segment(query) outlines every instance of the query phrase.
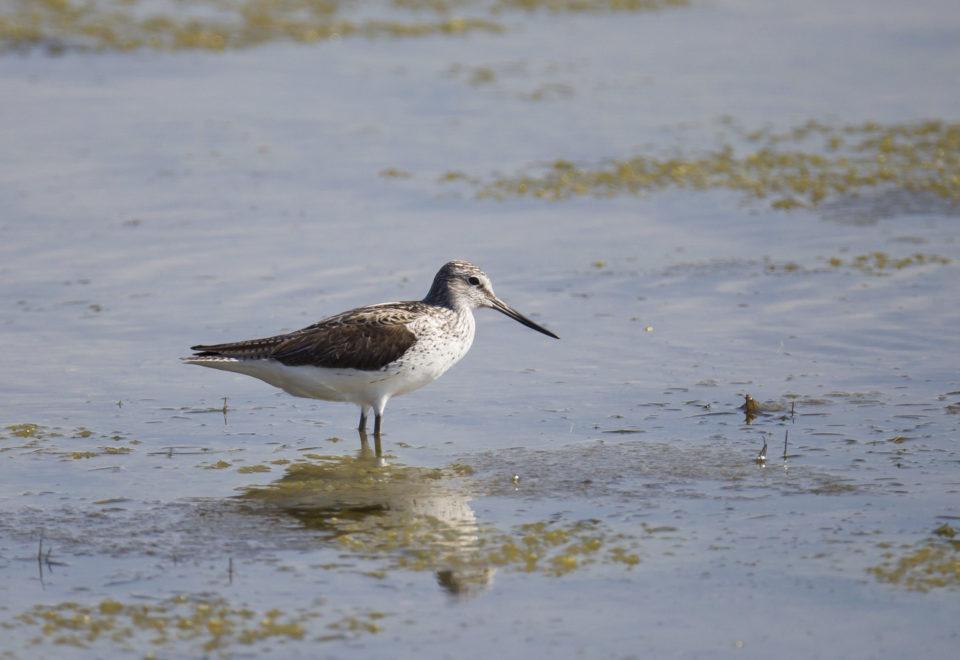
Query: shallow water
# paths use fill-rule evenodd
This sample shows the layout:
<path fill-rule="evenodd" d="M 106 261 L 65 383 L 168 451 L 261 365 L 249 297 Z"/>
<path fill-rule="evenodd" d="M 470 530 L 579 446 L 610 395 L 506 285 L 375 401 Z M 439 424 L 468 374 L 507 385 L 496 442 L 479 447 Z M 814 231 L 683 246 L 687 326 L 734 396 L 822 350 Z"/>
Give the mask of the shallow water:
<path fill-rule="evenodd" d="M 283 43 L 236 51 L 7 53 L 0 57 L 0 208 L 0 507 L 0 650 L 11 657 L 97 657 L 122 652 L 139 655 L 388 656 L 749 657 L 954 657 L 960 553 L 949 531 L 960 525 L 960 347 L 956 200 L 890 187 L 828 198 L 821 206 L 783 211 L 730 190 L 667 187 L 640 196 L 476 199 L 473 187 L 440 181 L 451 171 L 487 181 L 567 160 L 587 168 L 645 153 L 699 153 L 715 148 L 730 124 L 787 131 L 814 118 L 832 126 L 956 121 L 960 18 L 951 3 L 758 3 L 717 1 L 649 13 L 515 12 L 505 33 Z M 496 314 L 478 313 L 478 338 L 468 357 L 440 381 L 388 406 L 383 462 L 360 447 L 353 407 L 292 398 L 251 379 L 180 365 L 189 345 L 274 334 L 363 303 L 422 297 L 436 268 L 450 258 L 469 258 L 486 269 L 502 297 L 563 337 L 551 341 Z M 762 405 L 752 420 L 739 409 L 748 393 Z"/>

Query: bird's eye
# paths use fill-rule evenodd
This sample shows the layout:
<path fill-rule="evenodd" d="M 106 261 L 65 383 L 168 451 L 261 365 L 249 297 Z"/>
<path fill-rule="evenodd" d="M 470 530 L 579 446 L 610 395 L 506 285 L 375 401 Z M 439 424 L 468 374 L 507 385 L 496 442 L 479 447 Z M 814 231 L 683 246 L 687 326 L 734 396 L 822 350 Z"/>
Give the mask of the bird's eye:
<path fill-rule="evenodd" d="M 475 286 L 480 286 L 480 279 L 474 276 L 470 276 L 467 281 L 470 285 Z"/>

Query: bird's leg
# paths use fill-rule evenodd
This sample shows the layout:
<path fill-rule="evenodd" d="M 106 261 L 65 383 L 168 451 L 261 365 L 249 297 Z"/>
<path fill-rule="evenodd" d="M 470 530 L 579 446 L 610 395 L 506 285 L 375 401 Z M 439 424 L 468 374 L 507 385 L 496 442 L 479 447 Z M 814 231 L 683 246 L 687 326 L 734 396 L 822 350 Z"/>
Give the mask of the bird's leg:
<path fill-rule="evenodd" d="M 382 421 L 385 407 L 389 397 L 383 397 L 374 404 L 373 408 L 375 416 L 374 433 L 376 455 L 379 460 L 382 456 L 381 439 Z"/>
<path fill-rule="evenodd" d="M 378 461 L 382 461 L 382 454 L 381 437 L 379 434 L 375 434 L 374 438 L 375 450 L 375 455 Z"/>
<path fill-rule="evenodd" d="M 389 397 L 384 396 L 375 402 L 372 407 L 375 415 L 375 424 L 374 435 L 377 436 L 381 435 L 382 419 L 387 402 Z"/>
<path fill-rule="evenodd" d="M 368 441 L 368 437 L 365 430 L 358 430 L 358 434 L 360 439 L 360 448 L 359 453 L 357 458 L 361 460 L 365 458 L 369 458 L 370 454 L 370 449 Z"/>
<path fill-rule="evenodd" d="M 367 421 L 367 408 L 361 406 L 361 414 L 358 427 L 358 431 L 365 433 L 366 429 Z"/>

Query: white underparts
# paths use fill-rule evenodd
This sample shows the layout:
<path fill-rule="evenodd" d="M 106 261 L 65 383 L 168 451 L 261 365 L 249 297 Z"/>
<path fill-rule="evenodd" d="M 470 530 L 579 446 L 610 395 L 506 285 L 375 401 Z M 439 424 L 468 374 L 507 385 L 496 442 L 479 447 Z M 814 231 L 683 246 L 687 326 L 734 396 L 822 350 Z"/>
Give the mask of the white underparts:
<path fill-rule="evenodd" d="M 216 357 L 194 357 L 184 359 L 188 363 L 252 376 L 295 396 L 331 401 L 351 402 L 364 408 L 372 407 L 380 414 L 390 398 L 414 391 L 428 384 L 443 374 L 466 354 L 472 344 L 475 326 L 472 311 L 464 309 L 445 318 L 429 315 L 421 316 L 407 326 L 417 336 L 417 341 L 401 358 L 379 370 L 372 371 L 311 366 L 289 366 L 272 359 L 243 359 Z"/>

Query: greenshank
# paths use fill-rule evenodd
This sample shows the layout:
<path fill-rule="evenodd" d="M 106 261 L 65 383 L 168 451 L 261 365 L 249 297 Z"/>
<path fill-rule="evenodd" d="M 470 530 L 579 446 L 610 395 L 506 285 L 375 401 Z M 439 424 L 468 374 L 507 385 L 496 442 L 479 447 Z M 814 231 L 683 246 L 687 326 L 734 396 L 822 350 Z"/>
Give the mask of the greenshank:
<path fill-rule="evenodd" d="M 492 308 L 532 329 L 557 339 L 557 335 L 531 320 L 498 298 L 486 273 L 467 261 L 450 261 L 439 270 L 427 295 L 420 301 L 392 302 L 358 308 L 335 315 L 292 333 L 231 343 L 192 346 L 195 355 L 182 359 L 187 363 L 254 376 L 294 396 L 357 404 L 360 408 L 359 431 L 365 431 L 368 411 L 372 409 L 375 415 L 374 435 L 380 436 L 385 405 L 393 397 L 412 392 L 435 380 L 462 359 L 472 345 L 475 331 L 474 310 L 481 307 Z"/>

